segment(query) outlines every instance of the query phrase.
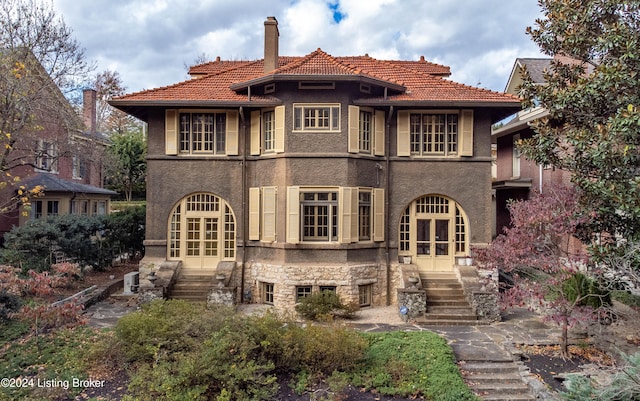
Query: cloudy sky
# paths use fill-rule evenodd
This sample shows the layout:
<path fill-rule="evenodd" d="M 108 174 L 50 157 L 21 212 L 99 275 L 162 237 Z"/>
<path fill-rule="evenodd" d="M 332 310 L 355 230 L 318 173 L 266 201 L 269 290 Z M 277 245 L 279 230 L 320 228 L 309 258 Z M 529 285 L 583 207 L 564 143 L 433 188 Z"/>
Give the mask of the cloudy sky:
<path fill-rule="evenodd" d="M 536 0 L 374 0 L 53 0 L 54 7 L 73 30 L 76 38 L 86 50 L 87 58 L 97 61 L 98 71 L 110 70 L 118 72 L 129 92 L 169 85 L 187 79 L 185 64 L 192 64 L 201 54 L 210 59 L 252 60 L 262 58 L 264 23 L 266 16 L 275 16 L 279 22 L 280 55 L 303 56 L 319 48 L 335 56 L 368 55 L 380 59 L 418 60 L 422 54 L 430 61 L 450 66 L 454 81 L 499 91 L 503 90 L 516 57 L 541 57 L 540 52 L 524 31 L 541 15 Z"/>

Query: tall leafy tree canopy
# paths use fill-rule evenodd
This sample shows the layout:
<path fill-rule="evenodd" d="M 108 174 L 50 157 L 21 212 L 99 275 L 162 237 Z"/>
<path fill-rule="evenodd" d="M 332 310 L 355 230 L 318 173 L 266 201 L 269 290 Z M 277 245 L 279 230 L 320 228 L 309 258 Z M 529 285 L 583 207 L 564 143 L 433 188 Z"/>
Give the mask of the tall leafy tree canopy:
<path fill-rule="evenodd" d="M 80 121 L 64 96 L 64 92 L 71 89 L 91 71 L 92 65 L 85 60 L 84 51 L 72 36 L 72 31 L 55 12 L 51 2 L 38 0 L 0 0 L 0 190 L 13 184 L 18 187 L 18 201 L 28 201 L 29 189 L 20 187 L 18 176 L 23 165 L 34 165 L 36 152 L 43 152 L 35 147 L 36 139 L 41 138 L 43 131 L 47 133 L 47 140 L 55 144 L 61 155 L 69 143 L 69 132 L 81 130 Z M 0 213 L 7 209 L 12 201 L 0 198 Z"/>
<path fill-rule="evenodd" d="M 543 52 L 555 58 L 545 76 L 547 85 L 536 85 L 529 79 L 521 88 L 528 105 L 539 104 L 548 110 L 549 116 L 534 123 L 536 134 L 531 139 L 523 141 L 521 148 L 524 154 L 538 163 L 555 166 L 571 172 L 573 181 L 581 193 L 580 203 L 582 214 L 591 218 L 585 225 L 584 237 L 592 239 L 594 234 L 607 233 L 632 242 L 640 239 L 640 2 L 636 0 L 539 0 L 544 17 L 536 21 L 536 26 L 528 28 L 528 33 Z"/>

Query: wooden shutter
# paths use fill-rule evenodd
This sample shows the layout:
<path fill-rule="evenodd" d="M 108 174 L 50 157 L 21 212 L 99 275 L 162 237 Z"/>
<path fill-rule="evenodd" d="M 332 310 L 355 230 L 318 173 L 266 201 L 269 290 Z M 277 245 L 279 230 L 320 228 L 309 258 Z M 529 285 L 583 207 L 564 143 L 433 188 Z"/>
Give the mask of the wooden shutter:
<path fill-rule="evenodd" d="M 351 105 L 348 108 L 348 152 L 353 153 L 359 153 L 359 131 L 360 107 Z"/>
<path fill-rule="evenodd" d="M 260 188 L 256 187 L 254 188 L 249 188 L 249 240 L 260 240 Z"/>
<path fill-rule="evenodd" d="M 384 189 L 374 188 L 373 193 L 373 241 L 384 241 L 384 229 L 385 225 L 384 216 L 385 204 L 384 193 Z"/>
<path fill-rule="evenodd" d="M 275 143 L 274 150 L 276 153 L 280 153 L 284 152 L 285 132 L 285 106 L 279 106 L 275 108 L 274 112 L 275 124 Z"/>
<path fill-rule="evenodd" d="M 228 111 L 226 120 L 227 124 L 226 129 L 226 155 L 238 155 L 238 147 L 239 115 L 237 111 Z"/>
<path fill-rule="evenodd" d="M 165 151 L 166 155 L 177 155 L 178 151 L 177 149 L 178 145 L 178 110 L 171 109 L 169 110 L 165 110 Z"/>
<path fill-rule="evenodd" d="M 459 127 L 458 139 L 459 141 L 458 146 L 459 156 L 473 156 L 473 127 L 474 121 L 473 114 L 473 110 L 462 110 L 460 116 L 459 123 Z"/>
<path fill-rule="evenodd" d="M 300 242 L 300 188 L 296 186 L 287 187 L 287 227 L 286 234 L 287 242 L 290 243 L 296 244 Z"/>
<path fill-rule="evenodd" d="M 377 156 L 385 156 L 385 112 L 381 110 L 376 110 L 374 120 L 374 154 Z"/>
<path fill-rule="evenodd" d="M 402 111 L 398 111 L 397 116 L 397 156 L 410 156 L 410 132 L 409 115 L 409 111 L 404 110 Z"/>
<path fill-rule="evenodd" d="M 269 242 L 276 242 L 276 227 L 277 195 L 277 187 L 263 187 L 262 190 L 262 241 Z"/>
<path fill-rule="evenodd" d="M 352 223 L 354 219 L 357 219 L 357 212 L 354 216 L 352 208 L 353 199 L 357 194 L 357 189 L 345 187 L 341 187 L 339 191 L 339 210 L 340 214 L 339 231 L 339 243 L 349 243 L 357 241 L 357 231 L 352 230 Z"/>
<path fill-rule="evenodd" d="M 254 111 L 251 111 L 250 116 L 251 120 L 250 127 L 250 155 L 260 155 L 261 147 L 261 112 L 258 110 Z"/>

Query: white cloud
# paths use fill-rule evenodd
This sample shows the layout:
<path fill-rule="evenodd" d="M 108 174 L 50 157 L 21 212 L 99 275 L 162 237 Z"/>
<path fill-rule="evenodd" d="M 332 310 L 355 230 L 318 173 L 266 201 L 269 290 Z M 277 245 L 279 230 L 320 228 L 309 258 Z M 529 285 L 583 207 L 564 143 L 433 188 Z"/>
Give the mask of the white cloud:
<path fill-rule="evenodd" d="M 263 22 L 267 16 L 274 16 L 279 20 L 280 40 L 280 53 L 284 55 L 305 55 L 319 47 L 335 56 L 368 54 L 375 58 L 406 59 L 416 60 L 423 54 L 428 60 L 451 66 L 454 79 L 473 85 L 478 83 L 495 90 L 503 89 L 515 57 L 534 56 L 538 53 L 524 31 L 527 25 L 531 25 L 539 13 L 536 0 L 521 0 L 505 6 L 503 0 L 463 0 L 456 2 L 445 0 L 282 0 L 259 1 L 247 0 L 197 0 L 189 1 L 147 0 L 96 0 L 88 1 L 54 0 L 54 5 L 74 31 L 77 38 L 87 50 L 87 57 L 98 61 L 100 72 L 115 65 L 129 90 L 163 86 L 183 80 L 185 76 L 184 63 L 190 63 L 203 53 L 212 58 L 219 56 L 224 59 L 257 59 L 263 56 Z M 336 5 L 343 18 L 339 23 L 334 22 L 331 4 Z"/>

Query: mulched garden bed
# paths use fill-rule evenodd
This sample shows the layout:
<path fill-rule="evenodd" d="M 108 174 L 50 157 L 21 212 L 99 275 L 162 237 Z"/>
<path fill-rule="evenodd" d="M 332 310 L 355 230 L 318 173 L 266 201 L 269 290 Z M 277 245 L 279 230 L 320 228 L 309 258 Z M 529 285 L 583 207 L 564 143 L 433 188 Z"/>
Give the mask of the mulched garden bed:
<path fill-rule="evenodd" d="M 613 359 L 607 354 L 591 345 L 577 346 L 569 346 L 569 357 L 567 358 L 562 356 L 558 345 L 552 346 L 523 346 L 519 347 L 523 354 L 523 361 L 533 374 L 555 391 L 565 391 L 566 389 L 563 384 L 564 378 L 566 374 L 575 373 L 581 373 L 581 365 L 592 364 L 611 366 L 614 364 Z"/>

